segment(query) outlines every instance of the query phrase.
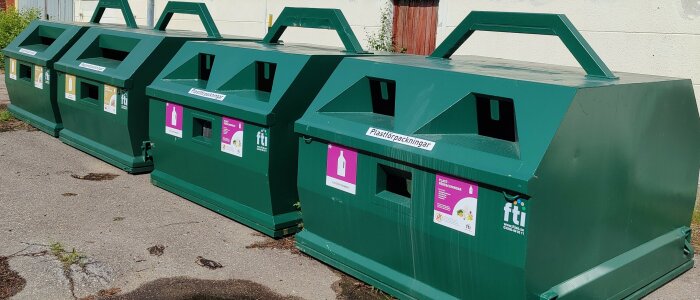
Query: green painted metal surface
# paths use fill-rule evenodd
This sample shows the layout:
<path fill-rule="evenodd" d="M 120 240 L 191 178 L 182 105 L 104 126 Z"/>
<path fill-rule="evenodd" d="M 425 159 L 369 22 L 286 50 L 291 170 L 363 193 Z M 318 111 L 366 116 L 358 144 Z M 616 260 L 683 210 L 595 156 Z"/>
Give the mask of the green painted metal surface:
<path fill-rule="evenodd" d="M 89 29 L 55 65 L 58 72 L 57 88 L 58 104 L 62 114 L 64 128 L 58 136 L 63 142 L 97 157 L 130 173 L 142 173 L 151 171 L 153 167 L 149 151 L 148 134 L 148 105 L 145 89 L 187 40 L 229 40 L 252 41 L 252 38 L 228 36 L 221 38 L 205 5 L 201 3 L 168 2 L 155 29 L 113 28 L 96 27 Z M 206 33 L 164 29 L 174 13 L 197 14 L 204 23 Z"/>
<path fill-rule="evenodd" d="M 117 27 L 113 25 L 98 25 L 105 8 L 115 8 L 121 10 L 127 23 L 131 20 L 135 26 L 133 15 L 126 0 L 101 0 L 97 5 L 93 19 L 90 23 L 64 23 L 39 20 L 34 21 L 13 40 L 3 51 L 5 55 L 5 80 L 10 100 L 9 111 L 16 117 L 55 137 L 63 127 L 57 101 L 57 75 L 53 65 L 82 35 L 90 26 L 100 26 Z"/>
<path fill-rule="evenodd" d="M 576 53 L 584 69 L 471 56 L 448 58 L 463 40 L 465 28 L 482 29 L 487 25 L 471 26 L 473 20 L 488 20 L 488 30 L 528 33 L 559 32 L 557 28 L 567 28 L 568 35 L 579 36 L 562 15 L 476 13 L 469 16 L 431 57 L 405 56 L 346 58 L 338 66 L 305 113 L 294 125 L 300 135 L 298 189 L 305 228 L 296 236 L 298 249 L 402 299 L 637 299 L 693 266 L 689 225 L 700 166 L 700 121 L 690 80 L 624 73 L 612 74 L 583 41 L 568 48 L 588 50 Z M 547 29 L 533 29 L 535 24 L 547 24 Z"/>
<path fill-rule="evenodd" d="M 147 90 L 150 101 L 150 138 L 153 144 L 154 170 L 151 176 L 153 184 L 168 190 L 273 237 L 278 237 L 298 231 L 300 215 L 294 204 L 298 201 L 296 185 L 297 159 L 297 138 L 293 131 L 293 122 L 301 116 L 343 57 L 365 55 L 340 10 L 285 8 L 263 43 L 227 42 L 187 42 Z M 335 29 L 348 41 L 346 50 L 310 45 L 279 44 L 277 40 L 287 26 L 322 28 L 302 20 L 310 19 L 325 24 L 335 24 L 326 29 Z"/>

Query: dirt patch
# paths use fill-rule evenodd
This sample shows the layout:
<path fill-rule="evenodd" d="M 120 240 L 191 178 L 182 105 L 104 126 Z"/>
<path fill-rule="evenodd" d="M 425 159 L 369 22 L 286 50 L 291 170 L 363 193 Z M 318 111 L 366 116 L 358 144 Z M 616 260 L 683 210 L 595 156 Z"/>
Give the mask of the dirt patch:
<path fill-rule="evenodd" d="M 7 109 L 7 104 L 0 104 L 0 132 L 16 131 L 20 130 L 33 131 L 38 130 L 28 124 L 21 121 L 15 118 L 11 115 Z"/>
<path fill-rule="evenodd" d="M 159 300 L 163 299 L 182 300 L 251 300 L 255 299 L 278 300 L 296 300 L 301 298 L 281 295 L 258 283 L 246 280 L 203 280 L 184 277 L 175 277 L 159 279 L 142 285 L 137 289 L 131 292 L 120 295 L 112 295 L 104 296 L 96 295 L 83 299 L 96 300 L 123 300 L 142 299 Z"/>
<path fill-rule="evenodd" d="M 109 289 L 105 289 L 98 291 L 97 295 L 92 295 L 78 299 L 81 300 L 92 300 L 103 299 L 117 295 L 121 292 L 121 288 L 111 288 Z"/>
<path fill-rule="evenodd" d="M 70 197 L 77 196 L 77 194 L 76 193 L 72 193 L 68 192 L 70 193 L 63 193 L 62 196 L 66 197 Z"/>
<path fill-rule="evenodd" d="M 293 254 L 300 255 L 303 253 L 295 247 L 295 240 L 294 236 L 290 236 L 278 239 L 274 239 L 262 234 L 258 233 L 254 233 L 253 235 L 262 237 L 266 238 L 262 241 L 256 242 L 245 247 L 249 249 L 255 248 L 266 249 L 273 249 L 286 250 L 291 252 Z"/>
<path fill-rule="evenodd" d="M 0 255 L 0 299 L 8 299 L 18 293 L 24 288 L 26 284 L 26 280 L 23 278 L 16 272 L 10 269 L 9 265 L 8 258 Z"/>
<path fill-rule="evenodd" d="M 359 300 L 396 299 L 376 288 L 363 282 L 362 282 L 346 274 L 336 271 L 335 272 L 341 279 L 337 281 L 333 284 L 332 289 L 336 292 L 338 300 Z"/>
<path fill-rule="evenodd" d="M 78 179 L 92 181 L 105 181 L 112 180 L 119 176 L 119 175 L 108 173 L 89 173 L 89 174 L 82 176 L 74 174 L 71 175 L 71 177 Z"/>
<path fill-rule="evenodd" d="M 117 216 L 119 217 L 114 217 L 113 220 L 114 221 L 116 222 L 125 220 L 125 217 Z"/>
<path fill-rule="evenodd" d="M 157 245 L 147 248 L 148 252 L 149 250 L 150 255 L 156 256 L 160 256 L 164 254 L 165 246 L 158 244 Z"/>
<path fill-rule="evenodd" d="M 197 256 L 196 263 L 201 266 L 212 270 L 220 268 L 223 268 L 223 265 L 215 261 L 207 259 L 201 256 Z"/>

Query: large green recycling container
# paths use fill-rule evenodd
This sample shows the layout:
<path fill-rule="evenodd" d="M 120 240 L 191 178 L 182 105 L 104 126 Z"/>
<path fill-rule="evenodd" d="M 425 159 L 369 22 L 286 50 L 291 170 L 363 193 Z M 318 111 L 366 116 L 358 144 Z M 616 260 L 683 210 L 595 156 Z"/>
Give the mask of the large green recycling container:
<path fill-rule="evenodd" d="M 693 266 L 689 226 L 700 167 L 700 127 L 691 80 L 610 72 L 564 15 L 472 12 L 428 58 L 415 56 L 348 58 L 341 62 L 295 128 L 300 135 L 298 186 L 305 228 L 296 236 L 298 249 L 403 299 L 638 299 Z M 557 35 L 588 74 L 574 68 L 472 56 L 449 57 L 476 30 Z"/>
<path fill-rule="evenodd" d="M 297 138 L 293 131 L 293 124 L 303 113 L 343 57 L 366 55 L 341 12 L 335 9 L 285 8 L 262 42 L 258 43 L 228 42 L 188 42 L 147 89 L 147 94 L 150 98 L 150 136 L 153 147 L 154 169 L 151 175 L 153 184 L 175 193 L 273 237 L 277 237 L 297 231 L 300 215 L 294 205 L 298 202 L 296 186 L 297 154 Z M 287 26 L 335 29 L 346 47 L 345 51 L 341 49 L 307 45 L 279 44 L 278 40 Z"/>
<path fill-rule="evenodd" d="M 187 40 L 253 40 L 240 37 L 221 37 L 204 3 L 175 2 L 171 0 L 166 6 L 154 29 L 90 28 L 55 65 L 58 75 L 58 105 L 61 112 L 64 128 L 59 135 L 60 140 L 131 173 L 142 173 L 152 171 L 152 160 L 149 153 L 148 134 L 148 104 L 145 94 L 145 89 Z M 194 14 L 199 15 L 207 34 L 188 31 L 165 30 L 174 13 Z"/>
<path fill-rule="evenodd" d="M 16 117 L 57 138 L 59 131 L 63 128 L 57 102 L 56 89 L 56 72 L 53 65 L 82 35 L 90 27 L 98 25 L 105 9 L 112 8 L 121 9 L 127 26 L 135 28 L 136 24 L 127 0 L 99 0 L 90 23 L 67 23 L 39 20 L 32 21 L 3 51 L 5 58 L 5 80 L 10 100 L 9 111 Z M 119 25 L 101 25 L 115 27 Z"/>

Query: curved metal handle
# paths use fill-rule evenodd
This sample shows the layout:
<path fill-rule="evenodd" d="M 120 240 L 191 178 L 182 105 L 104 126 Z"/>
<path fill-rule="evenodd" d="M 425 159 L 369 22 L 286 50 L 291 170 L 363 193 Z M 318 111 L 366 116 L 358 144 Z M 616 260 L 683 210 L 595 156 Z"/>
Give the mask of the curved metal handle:
<path fill-rule="evenodd" d="M 133 14 L 129 4 L 127 0 L 100 0 L 98 3 L 90 21 L 92 23 L 99 24 L 102 17 L 106 9 L 119 9 L 122 13 L 127 27 L 132 28 L 138 28 Z"/>
<path fill-rule="evenodd" d="M 557 14 L 519 13 L 501 12 L 472 11 L 436 49 L 429 57 L 448 59 L 475 31 L 488 31 L 558 36 L 577 61 L 589 76 L 601 77 L 611 79 L 617 78 L 590 46 L 565 15 Z"/>
<path fill-rule="evenodd" d="M 214 38 L 220 38 L 222 37 L 219 32 L 209 11 L 204 3 L 183 2 L 169 1 L 163 11 L 159 19 L 154 28 L 154 30 L 164 31 L 174 14 L 187 14 L 198 15 L 209 37 Z"/>
<path fill-rule="evenodd" d="M 361 53 L 367 53 L 363 49 L 341 11 L 337 9 L 285 7 L 262 41 L 273 44 L 278 43 L 279 39 L 288 26 L 297 27 L 324 29 L 331 29 L 336 31 L 345 47 L 348 52 Z"/>

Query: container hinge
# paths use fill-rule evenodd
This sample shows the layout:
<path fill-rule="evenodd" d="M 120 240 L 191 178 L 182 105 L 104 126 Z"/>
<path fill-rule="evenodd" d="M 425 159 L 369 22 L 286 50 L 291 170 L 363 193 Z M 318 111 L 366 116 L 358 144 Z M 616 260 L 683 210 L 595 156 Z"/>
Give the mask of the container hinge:
<path fill-rule="evenodd" d="M 144 159 L 144 161 L 152 161 L 153 159 L 151 154 L 151 150 L 154 146 L 155 144 L 149 141 L 144 141 L 141 147 Z"/>
<path fill-rule="evenodd" d="M 687 227 L 685 227 L 682 229 L 685 236 L 684 243 L 684 247 L 683 251 L 685 256 L 690 258 L 694 255 L 694 251 L 693 247 L 691 243 L 691 234 L 692 230 Z M 696 232 L 695 234 L 700 234 L 700 233 Z"/>

